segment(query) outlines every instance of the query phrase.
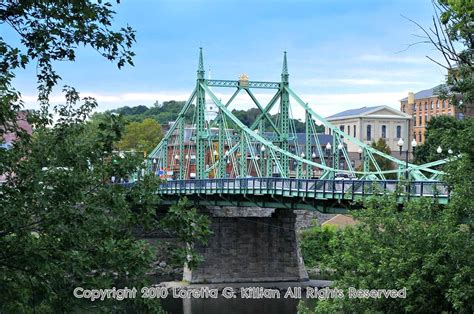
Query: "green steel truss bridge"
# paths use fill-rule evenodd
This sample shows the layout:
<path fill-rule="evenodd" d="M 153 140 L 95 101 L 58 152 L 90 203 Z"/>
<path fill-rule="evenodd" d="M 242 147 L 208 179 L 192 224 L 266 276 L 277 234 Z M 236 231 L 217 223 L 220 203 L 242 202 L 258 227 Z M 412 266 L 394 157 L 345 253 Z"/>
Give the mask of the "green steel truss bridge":
<path fill-rule="evenodd" d="M 245 73 L 237 80 L 206 79 L 202 52 L 200 48 L 196 85 L 178 116 L 156 148 L 148 155 L 147 166 L 148 171 L 163 174 L 167 180 L 158 192 L 168 203 L 173 203 L 180 197 L 186 195 L 197 203 L 205 205 L 221 205 L 314 208 L 330 208 L 337 204 L 351 204 L 369 195 L 376 195 L 389 191 L 399 191 L 400 199 L 412 197 L 431 197 L 441 203 L 448 203 L 450 190 L 440 181 L 444 173 L 439 169 L 448 159 L 420 165 L 412 164 L 379 151 L 336 127 L 321 116 L 290 87 L 286 51 L 284 55 L 280 82 L 249 81 Z M 249 98 L 258 109 L 258 115 L 249 127 L 233 114 L 231 109 L 237 97 L 242 94 Z M 355 168 L 345 145 L 349 142 L 358 146 L 361 157 L 361 165 Z M 275 90 L 274 95 L 268 103 L 262 104 L 253 92 L 257 89 Z M 304 113 L 305 133 L 297 135 L 293 116 L 295 112 Z M 330 143 L 322 143 L 316 131 L 318 124 L 331 131 Z M 225 103 L 213 91 L 220 88 L 231 88 L 235 91 Z M 388 159 L 393 166 L 391 170 L 381 170 L 378 160 Z M 211 117 L 209 113 L 210 106 L 215 108 Z"/>

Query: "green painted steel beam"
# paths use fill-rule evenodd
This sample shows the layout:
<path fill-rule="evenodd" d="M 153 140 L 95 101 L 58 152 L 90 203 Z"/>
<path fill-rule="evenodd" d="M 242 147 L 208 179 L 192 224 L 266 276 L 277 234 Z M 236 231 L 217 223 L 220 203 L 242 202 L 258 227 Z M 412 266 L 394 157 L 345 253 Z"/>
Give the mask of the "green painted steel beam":
<path fill-rule="evenodd" d="M 206 85 L 210 87 L 239 87 L 240 85 L 239 86 L 240 81 L 232 80 L 206 80 Z M 249 81 L 248 83 L 248 87 L 250 88 L 271 89 L 279 89 L 280 87 L 280 83 L 278 82 L 274 82 L 254 81 Z"/>
<path fill-rule="evenodd" d="M 397 164 L 397 165 L 406 163 L 404 161 L 400 160 L 392 156 L 379 151 L 374 149 L 368 145 L 362 142 L 348 134 L 343 132 L 328 121 L 326 119 L 315 112 L 304 102 L 301 99 L 289 86 L 284 86 L 285 90 L 292 96 L 301 107 L 306 110 L 314 117 L 323 123 L 326 127 L 330 128 L 333 132 L 333 134 L 337 134 L 340 136 L 342 136 L 360 147 L 389 160 Z M 428 168 L 424 168 L 421 166 L 414 165 L 409 163 L 409 167 L 408 171 L 412 170 L 424 170 L 431 172 L 436 172 L 441 173 L 443 172 L 433 170 Z M 413 171 L 412 171 L 410 175 L 414 175 Z M 389 173 L 384 171 L 381 173 Z M 399 170 L 395 170 L 396 173 Z M 422 177 L 418 179 L 423 179 Z"/>
<path fill-rule="evenodd" d="M 269 115 L 260 104 L 249 88 L 245 88 L 245 90 L 248 94 L 252 100 L 261 112 L 261 113 L 266 119 L 275 131 L 279 130 L 278 129 L 276 125 L 274 123 Z"/>

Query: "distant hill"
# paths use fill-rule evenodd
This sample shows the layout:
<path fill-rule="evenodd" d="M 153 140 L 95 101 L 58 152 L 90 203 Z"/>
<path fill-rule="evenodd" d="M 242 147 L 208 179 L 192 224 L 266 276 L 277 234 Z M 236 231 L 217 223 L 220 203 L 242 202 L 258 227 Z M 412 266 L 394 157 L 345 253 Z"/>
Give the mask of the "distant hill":
<path fill-rule="evenodd" d="M 127 122 L 140 122 L 147 118 L 152 118 L 162 125 L 166 125 L 170 121 L 175 121 L 184 105 L 186 101 L 178 101 L 173 100 L 169 101 L 166 101 L 162 103 L 157 102 L 150 108 L 146 106 L 142 105 L 131 107 L 127 106 L 108 111 L 110 113 L 117 113 L 122 115 Z M 251 108 L 247 110 L 232 110 L 232 112 L 241 122 L 247 126 L 251 126 L 260 112 L 260 110 L 256 108 Z M 305 123 L 293 118 L 293 122 L 289 124 L 294 126 L 296 133 L 305 133 Z M 194 112 L 194 106 L 192 106 L 186 115 L 187 118 L 192 119 Z M 324 133 L 324 126 L 321 125 L 316 128 L 318 133 Z M 273 121 L 277 121 L 277 113 L 276 115 L 272 115 Z M 271 131 L 270 127 L 267 122 L 267 131 Z M 231 128 L 233 123 L 228 123 Z"/>

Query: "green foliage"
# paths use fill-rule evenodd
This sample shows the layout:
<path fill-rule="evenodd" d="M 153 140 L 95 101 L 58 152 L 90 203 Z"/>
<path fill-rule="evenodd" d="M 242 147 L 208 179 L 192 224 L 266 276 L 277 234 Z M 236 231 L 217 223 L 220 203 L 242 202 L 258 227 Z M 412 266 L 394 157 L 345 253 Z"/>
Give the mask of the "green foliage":
<path fill-rule="evenodd" d="M 196 208 L 193 208 L 186 197 L 179 200 L 178 204 L 171 206 L 165 217 L 159 222 L 164 229 L 174 233 L 183 245 L 174 249 L 172 253 L 172 259 L 180 265 L 185 261 L 188 268 L 192 269 L 196 267 L 198 263 L 202 261 L 202 257 L 197 254 L 193 249 L 194 243 L 206 244 L 209 236 L 212 232 L 209 227 L 211 222 L 207 216 L 202 215 L 197 212 Z"/>
<path fill-rule="evenodd" d="M 133 150 L 146 152 L 150 152 L 160 141 L 163 136 L 163 132 L 160 124 L 159 124 L 153 119 L 148 118 L 140 122 L 132 122 L 125 126 L 125 130 L 123 135 L 121 139 L 117 145 L 120 150 Z"/>
<path fill-rule="evenodd" d="M 442 158 L 449 157 L 448 150 L 451 149 L 454 155 L 460 154 L 462 146 L 468 149 L 470 146 L 465 144 L 472 143 L 472 138 L 463 134 L 474 128 L 474 119 L 470 118 L 463 120 L 457 120 L 453 117 L 445 116 L 440 116 L 438 117 L 434 117 L 428 122 L 426 130 L 426 138 L 424 143 L 416 148 L 415 155 L 415 162 L 420 164 L 438 160 Z M 443 149 L 442 153 L 438 155 L 437 151 L 438 145 Z M 469 153 L 466 149 L 462 151 Z"/>
<path fill-rule="evenodd" d="M 345 291 L 350 287 L 362 289 L 399 289 L 407 287 L 407 299 L 347 299 L 333 300 L 319 302 L 315 310 L 319 313 L 348 312 L 373 312 L 388 313 L 411 312 L 431 312 L 434 308 L 438 312 L 452 312 L 471 313 L 474 306 L 474 286 L 471 281 L 474 276 L 474 251 L 472 210 L 474 203 L 472 195 L 474 185 L 472 178 L 466 178 L 465 171 L 472 171 L 472 162 L 460 159 L 456 164 L 457 173 L 451 175 L 460 181 L 453 180 L 453 197 L 450 204 L 445 208 L 426 199 L 407 201 L 401 211 L 394 195 L 386 195 L 382 197 L 369 199 L 365 203 L 365 209 L 354 214 L 360 223 L 353 228 L 345 228 L 330 244 L 331 255 L 325 255 L 323 262 L 341 276 L 333 285 Z M 302 312 L 308 312 L 307 308 Z"/>
<path fill-rule="evenodd" d="M 55 110 L 59 117 L 55 125 L 38 125 L 33 138 L 26 137 L 15 143 L 13 150 L 1 151 L 2 165 L 0 172 L 9 174 L 8 181 L 0 186 L 0 252 L 0 279 L 2 286 L 0 297 L 0 311 L 28 311 L 41 309 L 48 312 L 53 310 L 66 312 L 76 308 L 90 305 L 72 297 L 72 291 L 76 286 L 99 288 L 134 286 L 140 287 L 146 284 L 145 278 L 154 257 L 152 248 L 144 240 L 139 240 L 133 232 L 138 227 L 148 229 L 155 228 L 155 207 L 158 200 L 154 193 L 159 183 L 155 177 L 148 177 L 130 189 L 109 184 L 109 179 L 112 175 L 129 174 L 138 170 L 142 161 L 136 157 L 126 156 L 119 158 L 112 154 L 114 143 L 120 136 L 120 121 L 113 116 L 101 123 L 93 134 L 83 122 L 96 103 L 89 98 L 77 109 L 73 109 L 79 96 L 74 89 L 66 89 L 66 105 L 57 106 Z"/>
<path fill-rule="evenodd" d="M 330 247 L 330 243 L 336 235 L 337 231 L 336 227 L 328 225 L 326 226 L 314 226 L 308 229 L 301 231 L 299 237 L 299 241 L 302 255 L 306 266 L 309 267 L 322 267 L 321 263 L 326 255 L 328 257 L 332 256 L 332 251 Z"/>
<path fill-rule="evenodd" d="M 50 93 L 61 77 L 53 70 L 53 61 L 74 61 L 76 57 L 75 49 L 79 46 L 90 46 L 110 61 L 116 61 L 119 68 L 127 64 L 132 64 L 132 58 L 134 54 L 130 49 L 136 38 L 133 29 L 128 26 L 116 31 L 112 29 L 111 22 L 115 13 L 112 9 L 112 5 L 108 2 L 101 2 L 82 0 L 60 2 L 40 0 L 36 1 L 21 1 L 5 0 L 0 4 L 0 23 L 12 27 L 21 40 L 21 47 L 13 47 L 0 37 L 0 85 L 6 87 L 1 95 L 0 125 L 13 120 L 9 108 L 16 110 L 20 109 L 19 93 L 11 85 L 11 81 L 14 77 L 14 71 L 20 68 L 24 68 L 34 60 L 36 69 L 40 102 L 47 106 Z M 43 113 L 47 115 L 47 108 L 42 106 Z"/>

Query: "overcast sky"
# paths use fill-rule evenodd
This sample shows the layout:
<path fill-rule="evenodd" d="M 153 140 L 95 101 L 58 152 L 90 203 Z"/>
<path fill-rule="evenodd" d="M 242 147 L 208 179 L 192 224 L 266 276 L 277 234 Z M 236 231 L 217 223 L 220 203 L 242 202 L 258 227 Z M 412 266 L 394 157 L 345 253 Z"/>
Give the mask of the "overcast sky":
<path fill-rule="evenodd" d="M 417 27 L 401 16 L 406 16 L 426 26 L 430 25 L 433 8 L 430 0 L 294 0 L 290 1 L 274 0 L 231 1 L 219 0 L 123 0 L 116 8 L 115 26 L 131 25 L 137 31 L 135 66 L 120 70 L 91 49 L 80 49 L 76 62 L 68 64 L 63 62 L 57 64 L 58 71 L 64 80 L 60 83 L 74 86 L 85 96 L 95 96 L 99 102 L 99 111 L 127 105 L 152 105 L 155 101 L 184 100 L 188 98 L 195 84 L 199 47 L 203 46 L 205 67 L 214 79 L 236 79 L 245 72 L 251 80 L 276 81 L 280 79 L 283 51 L 287 51 L 291 87 L 313 108 L 324 117 L 346 109 L 378 105 L 388 105 L 398 109 L 400 100 L 410 91 L 417 91 L 435 86 L 444 80 L 444 72 L 424 56 L 439 57 L 428 44 L 406 48 L 419 40 L 414 34 L 422 35 Z M 35 107 L 35 67 L 31 65 L 26 71 L 18 72 L 15 82 L 29 108 Z M 14 34 L 1 24 L 1 35 L 14 41 Z M 225 100 L 234 90 L 216 89 L 218 96 Z M 271 95 L 262 90 L 255 94 L 264 102 L 270 99 Z M 248 106 L 250 100 L 243 96 L 237 99 L 240 107 Z M 61 100 L 60 94 L 54 94 L 53 103 Z"/>

